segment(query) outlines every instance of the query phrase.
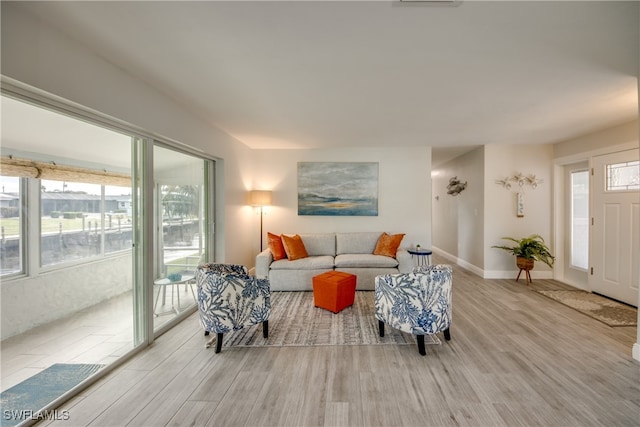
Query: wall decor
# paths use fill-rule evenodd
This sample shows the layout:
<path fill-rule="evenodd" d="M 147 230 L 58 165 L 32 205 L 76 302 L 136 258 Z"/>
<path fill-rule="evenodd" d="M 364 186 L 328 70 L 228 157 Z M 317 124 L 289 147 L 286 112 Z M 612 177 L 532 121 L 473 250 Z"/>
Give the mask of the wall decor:
<path fill-rule="evenodd" d="M 543 180 L 537 178 L 535 174 L 525 175 L 519 172 L 517 172 L 511 176 L 495 180 L 496 184 L 500 185 L 507 190 L 511 190 L 511 182 L 517 183 L 519 191 L 516 194 L 516 213 L 517 217 L 524 217 L 524 196 L 526 187 L 531 187 L 534 191 Z"/>
<path fill-rule="evenodd" d="M 464 183 L 459 180 L 458 180 L 457 176 L 450 178 L 448 187 L 446 188 L 448 189 L 447 194 L 454 196 L 458 195 L 461 192 L 465 189 L 467 185 L 467 184 L 466 180 Z"/>
<path fill-rule="evenodd" d="M 298 162 L 298 215 L 351 216 L 378 216 L 378 163 L 370 162 Z"/>
<path fill-rule="evenodd" d="M 516 192 L 516 204 L 517 210 L 516 208 L 517 213 L 517 217 L 524 217 L 524 195 L 522 192 L 518 192 L 517 194 Z"/>
<path fill-rule="evenodd" d="M 517 171 L 513 176 L 507 176 L 507 177 L 495 180 L 495 183 L 503 186 L 507 190 L 511 189 L 511 182 L 517 183 L 520 188 L 524 189 L 525 186 L 529 186 L 535 190 L 539 184 L 544 180 L 536 178 L 536 175 L 534 174 L 525 175 Z"/>

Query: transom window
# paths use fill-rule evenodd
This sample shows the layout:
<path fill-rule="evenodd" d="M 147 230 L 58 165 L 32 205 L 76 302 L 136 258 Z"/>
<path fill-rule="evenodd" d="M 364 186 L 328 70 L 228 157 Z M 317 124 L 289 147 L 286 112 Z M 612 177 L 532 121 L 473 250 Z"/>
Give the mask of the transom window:
<path fill-rule="evenodd" d="M 606 166 L 606 191 L 621 191 L 636 190 L 640 188 L 640 161 L 631 161 L 622 163 L 610 164 Z"/>

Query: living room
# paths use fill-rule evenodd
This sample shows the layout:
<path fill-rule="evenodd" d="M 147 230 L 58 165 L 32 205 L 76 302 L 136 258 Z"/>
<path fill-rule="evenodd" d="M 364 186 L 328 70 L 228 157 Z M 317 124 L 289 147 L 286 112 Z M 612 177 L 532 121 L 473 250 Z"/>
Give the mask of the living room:
<path fill-rule="evenodd" d="M 635 93 L 631 93 L 636 115 L 608 116 L 618 102 L 625 104 L 619 109 L 627 111 L 629 92 L 612 94 L 611 101 L 577 119 L 583 125 L 596 115 L 607 116 L 608 125 L 603 127 L 587 126 L 588 131 L 551 137 L 536 126 L 527 126 L 517 141 L 507 141 L 494 127 L 472 140 L 457 141 L 461 146 L 446 146 L 448 135 L 411 135 L 402 140 L 406 122 L 429 121 L 428 125 L 436 127 L 438 119 L 405 111 L 405 122 L 389 121 L 390 134 L 398 135 L 381 144 L 378 125 L 390 110 L 406 110 L 392 98 L 364 90 L 359 94 L 368 103 L 380 103 L 383 112 L 359 137 L 358 145 L 348 146 L 342 136 L 328 131 L 316 137 L 329 141 L 325 147 L 303 146 L 307 141 L 293 131 L 272 137 L 267 126 L 249 126 L 234 135 L 213 124 L 216 120 L 173 92 L 175 87 L 160 88 L 159 76 L 139 76 L 135 65 L 125 70 L 125 57 L 120 64 L 104 39 L 82 40 L 80 27 L 63 30 L 64 19 L 55 24 L 51 21 L 70 12 L 58 4 L 38 11 L 39 6 L 2 2 L 2 82 L 5 93 L 85 115 L 154 137 L 174 148 L 182 148 L 215 161 L 215 254 L 217 260 L 252 266 L 260 249 L 259 216 L 246 202 L 247 190 L 258 189 L 273 191 L 273 202 L 264 218 L 265 232 L 288 233 L 380 230 L 406 233 L 404 245 L 438 248 L 441 261 L 457 264 L 485 279 L 512 278 L 517 271 L 512 258 L 490 248 L 504 236 L 540 233 L 559 249 L 557 177 L 564 164 L 584 160 L 610 149 L 638 148 L 637 87 L 637 45 L 611 48 L 630 51 L 628 60 L 636 60 L 633 76 L 625 68 L 620 73 L 634 81 Z M 306 161 L 375 162 L 379 167 L 379 216 L 373 217 L 314 218 L 297 215 L 297 163 Z M 501 188 L 495 181 L 518 172 L 536 175 L 542 183 L 526 192 L 524 217 L 517 217 L 514 191 Z M 363 128 L 366 122 L 354 106 L 301 93 L 299 100 L 307 97 L 330 104 L 328 110 L 344 108 L 342 121 L 353 121 Z M 459 128 L 483 129 L 479 122 L 489 119 L 479 110 L 459 116 Z M 3 313 L 29 310 L 28 301 L 13 307 L 17 299 L 4 294 L 8 281 L 3 280 Z M 563 116 L 569 105 L 539 105 L 538 116 Z M 446 195 L 446 183 L 455 176 L 468 184 L 459 196 Z M 339 92 L 364 83 L 351 70 L 335 69 L 346 74 Z M 553 271 L 540 264 L 533 272 L 534 280 L 556 278 Z M 253 106 L 229 104 L 229 109 L 270 109 L 260 97 Z M 476 96 L 486 98 L 485 105 L 498 105 L 505 100 L 482 90 Z M 273 117 L 273 123 L 303 122 L 305 117 L 294 115 Z M 328 121 L 318 111 L 319 123 L 326 128 L 341 121 Z M 194 70 L 193 79 L 218 79 Z M 517 86 L 503 75 L 511 93 L 518 95 Z M 446 157 L 449 149 L 465 149 L 460 156 Z M 249 77 L 239 72 L 226 76 L 231 81 Z M 452 99 L 461 104 L 459 93 L 451 92 Z M 148 342 L 153 342 L 153 331 L 146 330 Z M 635 21 L 639 18 L 637 9 L 630 5 Z M 248 86 L 247 92 L 260 92 L 260 88 Z M 432 114 L 442 107 L 437 105 L 426 112 Z M 616 10 L 611 16 L 630 15 Z M 260 146 L 271 139 L 270 149 Z M 527 76 L 518 83 L 524 84 L 532 78 Z M 461 69 L 467 65 L 454 58 Z M 225 114 L 224 105 L 216 107 Z M 394 91 L 396 81 L 387 90 Z M 437 147 L 440 138 L 446 143 Z M 434 46 L 446 42 L 441 38 Z"/>

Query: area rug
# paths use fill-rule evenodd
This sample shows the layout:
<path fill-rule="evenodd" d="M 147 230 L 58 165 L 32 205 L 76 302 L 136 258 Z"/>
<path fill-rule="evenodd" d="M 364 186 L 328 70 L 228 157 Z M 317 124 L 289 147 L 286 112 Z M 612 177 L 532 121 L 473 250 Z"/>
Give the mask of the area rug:
<path fill-rule="evenodd" d="M 99 364 L 55 364 L 1 393 L 0 402 L 2 409 L 2 415 L 0 425 L 5 426 L 15 425 L 35 415 L 41 409 L 77 385 L 104 366 Z"/>
<path fill-rule="evenodd" d="M 584 291 L 576 290 L 538 290 L 537 292 L 576 310 L 608 325 L 613 327 L 618 326 L 636 326 L 638 314 L 636 309 L 632 307 L 612 300 L 602 296 Z"/>
<path fill-rule="evenodd" d="M 380 337 L 378 331 L 378 322 L 374 314 L 374 291 L 357 291 L 353 305 L 336 314 L 324 309 L 315 307 L 312 292 L 271 292 L 271 314 L 269 320 L 269 338 L 262 338 L 262 327 L 250 327 L 225 335 L 223 346 L 345 346 L 368 345 L 415 345 L 416 341 L 414 336 L 386 326 L 384 337 Z M 425 336 L 425 344 L 436 345 L 441 343 L 437 336 Z"/>

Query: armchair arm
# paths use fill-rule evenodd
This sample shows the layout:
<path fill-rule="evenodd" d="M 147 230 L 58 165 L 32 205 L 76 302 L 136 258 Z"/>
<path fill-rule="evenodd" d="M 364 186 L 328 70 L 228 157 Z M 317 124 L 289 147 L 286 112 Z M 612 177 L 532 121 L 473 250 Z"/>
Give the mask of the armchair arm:
<path fill-rule="evenodd" d="M 269 268 L 270 265 L 273 261 L 273 257 L 271 252 L 269 249 L 265 249 L 256 256 L 256 278 L 268 278 Z"/>
<path fill-rule="evenodd" d="M 407 250 L 403 249 L 398 249 L 396 254 L 396 258 L 399 263 L 398 268 L 400 273 L 411 273 L 413 269 L 413 262 L 412 257 Z"/>

